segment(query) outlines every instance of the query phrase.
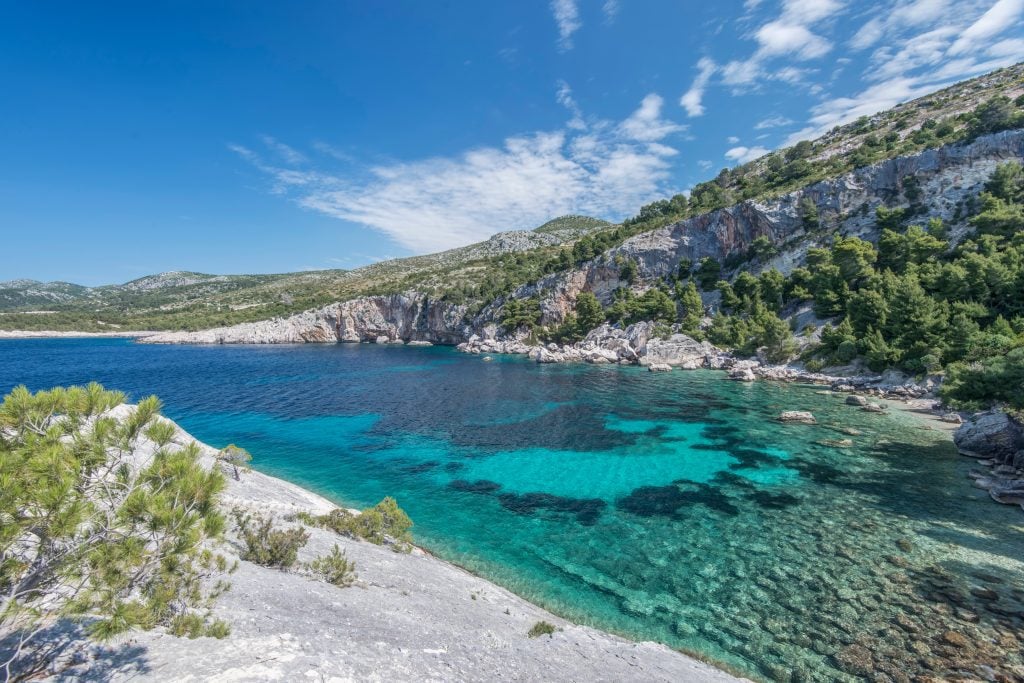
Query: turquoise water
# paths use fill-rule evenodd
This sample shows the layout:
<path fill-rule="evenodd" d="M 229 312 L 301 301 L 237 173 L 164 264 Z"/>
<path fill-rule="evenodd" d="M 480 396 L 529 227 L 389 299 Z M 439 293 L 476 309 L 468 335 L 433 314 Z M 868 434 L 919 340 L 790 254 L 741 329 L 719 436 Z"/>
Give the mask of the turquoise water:
<path fill-rule="evenodd" d="M 0 340 L 0 390 L 25 382 L 31 389 L 96 380 L 137 397 L 156 392 L 166 403 L 165 412 L 198 438 L 218 447 L 233 441 L 253 452 L 257 469 L 299 483 L 348 506 L 366 506 L 392 494 L 414 519 L 416 542 L 573 620 L 693 652 L 755 678 L 775 680 L 852 680 L 870 672 L 886 681 L 919 674 L 980 676 L 987 666 L 1011 676 L 1021 660 L 1024 537 L 1021 510 L 993 504 L 965 478 L 972 463 L 956 455 L 947 433 L 906 412 L 878 415 L 859 411 L 817 388 L 729 382 L 711 371 L 649 373 L 639 368 L 537 364 L 511 356 L 488 362 L 444 348 L 415 349 L 351 345 L 264 347 L 143 346 L 120 340 Z M 788 409 L 812 410 L 819 425 L 780 425 L 773 417 Z M 952 629 L 970 643 L 957 647 L 942 639 Z M 836 447 L 839 439 L 852 439 L 853 447 Z"/>

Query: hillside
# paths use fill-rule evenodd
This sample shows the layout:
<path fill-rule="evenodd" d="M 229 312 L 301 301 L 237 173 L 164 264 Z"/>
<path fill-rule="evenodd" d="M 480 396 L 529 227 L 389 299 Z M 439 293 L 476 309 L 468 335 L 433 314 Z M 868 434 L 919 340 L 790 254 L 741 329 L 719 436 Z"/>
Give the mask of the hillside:
<path fill-rule="evenodd" d="M 98 332 L 116 330 L 192 330 L 287 315 L 331 302 L 360 296 L 415 288 L 437 293 L 458 289 L 472 294 L 505 293 L 524 280 L 525 275 L 515 274 L 516 266 L 549 254 L 556 248 L 609 225 L 604 221 L 586 217 L 568 216 L 551 221 L 533 231 L 500 232 L 484 242 L 430 255 L 390 260 L 351 270 L 327 270 L 265 275 L 213 275 L 190 272 L 171 272 L 148 276 L 118 285 L 87 287 L 70 283 L 23 280 L 0 282 L 0 330 L 68 330 Z M 507 277 L 496 277 L 495 273 L 506 273 Z M 519 256 L 529 252 L 528 260 Z"/>

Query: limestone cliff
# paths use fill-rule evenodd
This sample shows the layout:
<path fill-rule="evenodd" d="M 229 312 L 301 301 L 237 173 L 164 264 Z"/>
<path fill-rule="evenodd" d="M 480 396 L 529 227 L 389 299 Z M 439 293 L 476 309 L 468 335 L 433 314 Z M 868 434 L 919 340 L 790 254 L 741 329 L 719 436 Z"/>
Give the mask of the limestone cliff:
<path fill-rule="evenodd" d="M 832 234 L 852 235 L 877 242 L 876 207 L 905 207 L 911 203 L 905 194 L 909 177 L 916 180 L 921 210 L 917 218 L 923 224 L 933 217 L 942 219 L 956 239 L 967 231 L 961 217 L 963 203 L 978 195 L 999 162 L 1024 159 L 1024 131 L 1017 130 L 982 137 L 972 143 L 942 147 L 877 163 L 829 180 L 822 181 L 768 201 L 747 201 L 635 236 L 579 269 L 552 275 L 516 290 L 515 297 L 542 296 L 543 323 L 559 323 L 572 307 L 580 291 L 591 291 L 607 305 L 615 288 L 624 284 L 619 280 L 616 259 L 628 258 L 637 263 L 640 281 L 661 278 L 675 271 L 684 258 L 696 264 L 701 258 L 712 257 L 721 261 L 746 252 L 757 237 L 767 237 L 781 252 L 760 267 L 775 268 L 786 274 L 803 263 L 808 248 L 820 245 Z M 807 197 L 817 206 L 821 227 L 811 232 L 804 225 L 799 205 Z"/>
<path fill-rule="evenodd" d="M 359 342 L 391 342 L 426 341 L 445 344 L 457 344 L 468 336 L 464 321 L 465 307 L 436 301 L 414 291 L 400 294 L 363 297 L 303 312 L 289 317 L 194 332 L 170 332 L 153 335 L 139 340 L 144 343 L 253 344 Z"/>

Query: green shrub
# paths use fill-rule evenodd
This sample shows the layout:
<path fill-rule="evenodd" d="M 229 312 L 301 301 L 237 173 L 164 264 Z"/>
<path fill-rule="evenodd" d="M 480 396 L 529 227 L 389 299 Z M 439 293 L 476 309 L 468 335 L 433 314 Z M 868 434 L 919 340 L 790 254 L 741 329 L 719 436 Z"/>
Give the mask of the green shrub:
<path fill-rule="evenodd" d="M 338 507 L 325 515 L 315 516 L 301 512 L 296 515 L 296 519 L 311 525 L 328 529 L 338 534 L 366 540 L 379 545 L 383 544 L 391 538 L 395 550 L 408 550 L 411 539 L 409 530 L 414 524 L 393 498 L 387 497 L 376 505 L 357 514 Z"/>
<path fill-rule="evenodd" d="M 805 362 L 805 367 L 807 371 L 812 372 L 819 372 L 823 369 L 824 365 L 823 361 L 819 359 L 811 359 Z"/>
<path fill-rule="evenodd" d="M 233 512 L 238 528 L 239 536 L 245 546 L 241 558 L 265 566 L 286 569 L 291 567 L 295 564 L 299 550 L 305 545 L 309 538 L 309 532 L 300 526 L 287 529 L 275 529 L 273 517 L 257 514 L 252 516 L 237 507 Z"/>
<path fill-rule="evenodd" d="M 551 636 L 559 629 L 551 623 L 544 621 L 537 621 L 530 629 L 527 634 L 529 638 L 536 638 L 545 635 Z"/>
<path fill-rule="evenodd" d="M 336 543 L 328 555 L 318 557 L 309 564 L 309 569 L 329 583 L 341 587 L 350 587 L 358 577 L 355 571 L 355 563 L 348 560 L 344 552 Z"/>
<path fill-rule="evenodd" d="M 849 363 L 857 357 L 858 353 L 857 345 L 855 341 L 847 339 L 840 343 L 835 353 L 835 358 L 838 362 L 845 363 Z"/>

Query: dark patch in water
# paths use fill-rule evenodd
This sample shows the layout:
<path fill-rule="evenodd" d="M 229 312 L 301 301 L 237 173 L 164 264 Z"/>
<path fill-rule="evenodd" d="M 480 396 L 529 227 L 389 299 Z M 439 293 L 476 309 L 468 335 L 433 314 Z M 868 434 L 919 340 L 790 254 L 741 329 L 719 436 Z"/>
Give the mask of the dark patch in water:
<path fill-rule="evenodd" d="M 529 493 L 523 494 L 505 493 L 498 496 L 501 505 L 507 509 L 518 514 L 531 515 L 542 509 L 575 514 L 578 521 L 585 526 L 591 526 L 595 524 L 606 505 L 605 501 L 598 499 L 579 499 L 554 495 L 546 493 Z"/>
<path fill-rule="evenodd" d="M 756 491 L 748 494 L 748 498 L 756 503 L 761 507 L 767 509 L 785 509 L 801 503 L 799 498 L 787 493 L 774 493 L 766 491 Z"/>
<path fill-rule="evenodd" d="M 448 462 L 443 467 L 444 471 L 451 473 L 461 470 L 465 468 L 465 464 L 460 462 Z"/>
<path fill-rule="evenodd" d="M 440 466 L 440 462 L 436 461 L 427 461 L 422 463 L 406 466 L 402 468 L 402 472 L 412 473 L 414 474 L 428 472 Z"/>
<path fill-rule="evenodd" d="M 722 491 L 716 487 L 704 484 L 696 484 L 682 479 L 669 486 L 646 486 L 638 488 L 616 502 L 616 507 L 622 511 L 646 517 L 662 516 L 669 517 L 677 517 L 680 509 L 698 504 L 703 505 L 710 509 L 733 516 L 738 514 L 739 510 Z"/>
<path fill-rule="evenodd" d="M 477 449 L 502 450 L 522 448 L 524 444 L 555 450 L 586 451 L 603 451 L 634 444 L 636 440 L 636 435 L 605 429 L 603 413 L 586 406 L 564 405 L 531 419 L 509 424 L 462 425 L 449 436 L 455 445 Z"/>
<path fill-rule="evenodd" d="M 502 488 L 499 483 L 487 480 L 481 480 L 471 481 L 460 479 L 456 479 L 449 483 L 449 487 L 456 490 L 469 493 L 484 494 L 493 494 Z"/>
<path fill-rule="evenodd" d="M 778 463 L 778 458 L 774 457 L 767 453 L 753 448 L 735 447 L 729 449 L 729 453 L 740 462 L 729 466 L 734 469 L 756 467 L 760 465 L 774 465 Z"/>
<path fill-rule="evenodd" d="M 847 474 L 841 469 L 822 463 L 816 462 L 814 463 L 798 460 L 786 464 L 797 471 L 803 476 L 818 484 L 842 485 L 848 483 L 849 480 Z"/>

